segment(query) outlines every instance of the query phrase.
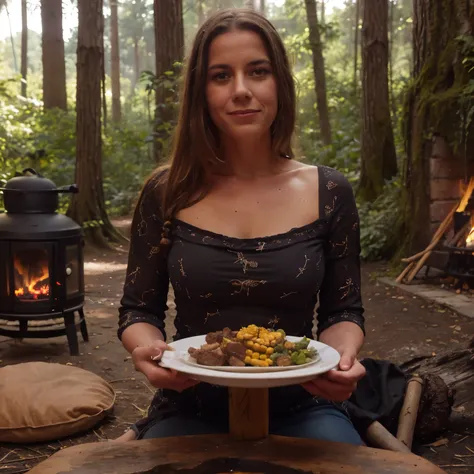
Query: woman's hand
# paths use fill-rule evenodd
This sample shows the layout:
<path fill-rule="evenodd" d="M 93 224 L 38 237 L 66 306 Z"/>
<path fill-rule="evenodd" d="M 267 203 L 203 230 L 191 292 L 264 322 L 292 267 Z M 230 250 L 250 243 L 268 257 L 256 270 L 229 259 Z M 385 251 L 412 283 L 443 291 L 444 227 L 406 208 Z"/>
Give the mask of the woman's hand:
<path fill-rule="evenodd" d="M 357 356 L 364 342 L 364 335 L 361 329 L 353 323 L 344 321 L 333 325 L 322 332 L 320 336 L 320 341 L 336 349 L 341 355 L 338 370 L 332 370 L 307 383 L 303 384 L 304 388 L 314 395 L 320 396 L 328 400 L 339 402 L 347 400 L 356 389 L 358 381 L 365 376 L 366 371 L 363 365 L 357 360 Z"/>
<path fill-rule="evenodd" d="M 332 370 L 309 382 L 303 384 L 303 387 L 312 394 L 336 402 L 341 402 L 349 399 L 352 394 L 356 389 L 358 381 L 365 376 L 366 371 L 363 365 L 357 360 L 355 351 L 349 348 L 342 353 L 339 365 L 339 370 Z"/>
<path fill-rule="evenodd" d="M 161 358 L 164 351 L 168 349 L 168 345 L 162 340 L 156 340 L 146 347 L 136 347 L 132 352 L 132 359 L 136 370 L 144 374 L 152 385 L 157 388 L 174 390 L 180 392 L 199 383 L 199 382 L 192 379 L 178 372 L 160 367 L 157 363 Z"/>

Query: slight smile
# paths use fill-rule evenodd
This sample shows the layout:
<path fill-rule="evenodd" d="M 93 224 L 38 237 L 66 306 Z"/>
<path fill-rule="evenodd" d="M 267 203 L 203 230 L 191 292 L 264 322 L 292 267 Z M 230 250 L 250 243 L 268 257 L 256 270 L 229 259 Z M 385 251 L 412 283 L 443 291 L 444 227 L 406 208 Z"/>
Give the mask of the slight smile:
<path fill-rule="evenodd" d="M 229 113 L 229 115 L 245 116 L 255 114 L 259 112 L 260 112 L 260 110 L 254 109 L 246 109 L 244 110 L 240 110 Z"/>

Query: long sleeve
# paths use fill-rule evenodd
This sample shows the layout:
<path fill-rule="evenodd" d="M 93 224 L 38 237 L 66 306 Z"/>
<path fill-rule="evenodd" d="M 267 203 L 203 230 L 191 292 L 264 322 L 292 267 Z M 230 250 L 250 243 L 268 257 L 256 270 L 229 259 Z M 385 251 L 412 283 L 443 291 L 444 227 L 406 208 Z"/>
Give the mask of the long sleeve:
<path fill-rule="evenodd" d="M 165 312 L 168 308 L 167 301 L 169 282 L 166 260 L 158 251 L 161 237 L 163 221 L 161 217 L 160 206 L 156 186 L 156 179 L 152 179 L 145 185 L 135 209 L 132 223 L 128 264 L 119 313 L 118 337 L 121 339 L 123 331 L 132 324 L 139 322 L 146 322 L 160 329 L 166 339 L 164 327 Z"/>
<path fill-rule="evenodd" d="M 318 322 L 318 338 L 320 333 L 332 325 L 344 321 L 354 322 L 365 332 L 364 325 L 364 311 L 361 296 L 360 253 L 360 233 L 358 212 L 352 188 L 350 184 L 342 174 L 329 168 L 324 168 L 325 181 L 320 184 L 320 195 L 322 200 L 320 208 L 328 222 L 329 227 L 325 251 L 325 272 L 319 295 Z"/>

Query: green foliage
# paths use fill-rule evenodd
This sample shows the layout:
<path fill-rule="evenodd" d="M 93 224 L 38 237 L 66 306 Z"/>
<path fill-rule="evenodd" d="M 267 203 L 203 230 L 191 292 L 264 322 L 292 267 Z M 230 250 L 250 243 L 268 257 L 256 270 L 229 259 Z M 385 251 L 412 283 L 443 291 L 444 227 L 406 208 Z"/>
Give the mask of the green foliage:
<path fill-rule="evenodd" d="M 32 167 L 59 186 L 74 183 L 76 152 L 76 127 L 75 113 L 58 110 L 44 111 L 40 102 L 34 100 L 24 99 L 14 95 L 9 88 L 15 81 L 0 81 L 0 185 L 25 168 Z M 111 126 L 103 133 L 103 173 L 104 191 L 108 212 L 113 215 L 128 214 L 145 178 L 155 166 L 146 138 L 150 132 L 146 117 L 135 121 L 136 116 L 123 122 L 119 128 Z M 68 203 L 68 195 L 61 199 L 60 211 L 65 213 Z"/>
<path fill-rule="evenodd" d="M 361 244 L 361 258 L 368 260 L 377 260 L 391 257 L 396 248 L 398 242 L 397 227 L 401 189 L 401 185 L 399 180 L 394 180 L 386 185 L 384 193 L 371 203 L 359 203 L 360 228 Z"/>

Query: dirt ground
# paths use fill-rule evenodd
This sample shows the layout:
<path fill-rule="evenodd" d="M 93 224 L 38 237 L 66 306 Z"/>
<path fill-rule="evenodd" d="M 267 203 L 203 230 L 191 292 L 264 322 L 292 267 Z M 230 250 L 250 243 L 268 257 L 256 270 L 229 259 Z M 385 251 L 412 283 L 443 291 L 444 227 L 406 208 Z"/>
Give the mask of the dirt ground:
<path fill-rule="evenodd" d="M 19 342 L 0 337 L 0 367 L 27 361 L 47 361 L 65 364 L 69 363 L 96 373 L 112 384 L 116 391 L 117 397 L 114 414 L 90 432 L 70 439 L 23 447 L 15 445 L 0 444 L 0 469 L 3 474 L 17 474 L 28 471 L 33 466 L 58 450 L 75 444 L 89 442 L 100 442 L 120 436 L 130 425 L 144 414 L 153 395 L 153 390 L 142 375 L 134 370 L 129 356 L 116 337 L 117 311 L 121 294 L 127 257 L 126 247 L 113 252 L 87 251 L 85 268 L 86 290 L 86 301 L 85 310 L 90 338 L 89 343 L 80 342 L 80 355 L 70 358 L 65 337 L 45 340 L 30 339 Z M 432 354 L 446 348 L 454 348 L 464 345 L 474 333 L 474 319 L 465 318 L 403 292 L 378 284 L 375 277 L 384 273 L 384 264 L 365 264 L 363 268 L 363 292 L 367 323 L 367 337 L 363 353 L 366 357 L 388 359 L 396 363 L 404 362 L 418 355 Z M 422 447 L 419 453 L 449 472 L 463 473 L 474 472 L 474 428 L 471 433 L 445 433 L 440 437 L 448 439 L 440 446 Z M 168 325 L 172 323 L 174 308 L 171 304 L 168 316 Z M 474 406 L 457 408 L 474 412 Z"/>

